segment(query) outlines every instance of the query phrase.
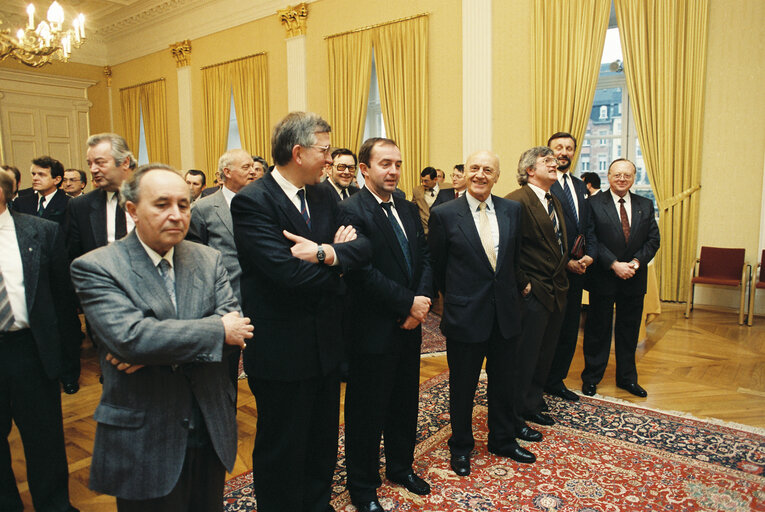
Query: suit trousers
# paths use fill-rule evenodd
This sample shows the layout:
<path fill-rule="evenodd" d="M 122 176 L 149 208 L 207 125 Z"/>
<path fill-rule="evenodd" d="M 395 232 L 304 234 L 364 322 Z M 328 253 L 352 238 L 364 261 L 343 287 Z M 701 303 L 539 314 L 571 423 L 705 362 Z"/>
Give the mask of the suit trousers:
<path fill-rule="evenodd" d="M 379 473 L 380 441 L 383 435 L 387 475 L 398 477 L 407 474 L 413 467 L 419 400 L 419 380 L 421 336 L 414 336 L 408 331 L 393 341 L 393 349 L 388 354 L 366 354 L 353 352 L 349 354 L 349 372 L 345 398 L 346 444 L 346 456 L 348 471 L 348 490 L 354 500 L 365 501 L 376 498 L 376 490 L 381 484 Z"/>
<path fill-rule="evenodd" d="M 581 320 L 581 310 L 584 279 L 584 275 L 567 272 L 569 283 L 566 304 L 557 344 L 547 380 L 546 388 L 556 388 L 563 385 L 567 375 L 576 350 L 577 343 Z"/>
<path fill-rule="evenodd" d="M 528 417 L 542 412 L 544 406 L 543 389 L 546 383 L 556 347 L 564 314 L 564 310 L 556 308 L 550 312 L 532 293 L 523 299 L 524 309 L 523 323 L 516 361 L 516 371 L 518 378 L 516 389 L 516 410 L 521 417 Z"/>
<path fill-rule="evenodd" d="M 60 512 L 77 510 L 70 505 L 68 486 L 68 468 L 65 449 L 59 381 L 48 378 L 43 368 L 35 342 L 29 329 L 0 335 L 0 511 L 19 511 L 23 509 L 12 468 L 8 438 L 13 420 L 19 430 L 25 453 L 29 486 L 35 510 Z"/>
<path fill-rule="evenodd" d="M 583 383 L 598 384 L 601 380 L 608 364 L 612 334 L 612 323 L 615 344 L 616 366 L 616 383 L 637 383 L 637 373 L 635 361 L 635 353 L 638 341 L 643 308 L 644 295 L 627 295 L 623 294 L 605 295 L 590 293 L 590 305 L 585 325 L 583 347 L 585 366 L 581 376 Z M 614 323 L 614 305 L 616 310 L 616 315 Z"/>
<path fill-rule="evenodd" d="M 335 370 L 329 374 L 296 381 L 280 381 L 254 378 L 251 374 L 248 381 L 256 401 L 258 414 L 256 435 L 253 452 L 253 466 L 254 486 L 258 512 L 324 512 L 328 510 L 332 481 L 337 459 L 340 391 L 339 371 Z"/>
<path fill-rule="evenodd" d="M 513 391 L 515 383 L 514 368 L 518 337 L 502 338 L 496 320 L 489 339 L 479 343 L 466 343 L 447 338 L 447 359 L 450 373 L 449 378 L 449 398 L 452 435 L 448 442 L 452 455 L 469 455 L 475 444 L 472 429 L 472 414 L 476 388 L 484 358 L 486 359 L 488 411 L 488 444 L 492 449 L 503 450 L 515 441 L 519 419 L 514 408 L 513 399 Z"/>
<path fill-rule="evenodd" d="M 170 493 L 163 497 L 145 500 L 128 500 L 117 497 L 117 506 L 118 512 L 200 512 L 217 511 L 222 509 L 224 484 L 225 484 L 225 469 L 214 449 L 208 435 L 207 441 L 200 446 L 188 445 L 181 473 L 178 481 Z"/>

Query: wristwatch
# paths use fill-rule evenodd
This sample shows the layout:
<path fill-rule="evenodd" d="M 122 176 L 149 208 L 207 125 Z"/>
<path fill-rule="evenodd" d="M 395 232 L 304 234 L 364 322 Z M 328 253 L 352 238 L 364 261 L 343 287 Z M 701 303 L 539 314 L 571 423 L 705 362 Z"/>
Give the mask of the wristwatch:
<path fill-rule="evenodd" d="M 317 257 L 319 264 L 324 264 L 326 254 L 321 244 L 320 243 L 317 247 Z"/>
<path fill-rule="evenodd" d="M 633 269 L 633 270 L 637 270 L 639 267 L 639 263 L 637 260 L 633 260 L 630 265 Z"/>

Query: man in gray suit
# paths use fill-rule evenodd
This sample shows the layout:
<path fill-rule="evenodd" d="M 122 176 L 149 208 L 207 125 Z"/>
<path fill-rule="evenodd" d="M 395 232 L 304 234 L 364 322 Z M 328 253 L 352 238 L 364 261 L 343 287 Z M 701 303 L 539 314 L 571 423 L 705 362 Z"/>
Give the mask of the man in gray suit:
<path fill-rule="evenodd" d="M 135 223 L 135 230 L 123 239 L 82 256 L 71 264 L 72 277 L 85 314 L 100 342 L 99 353 L 104 380 L 102 398 L 94 416 L 98 423 L 91 467 L 90 487 L 98 492 L 115 495 L 119 511 L 220 510 L 226 469 L 232 469 L 236 453 L 236 426 L 233 403 L 235 393 L 226 371 L 227 346 L 243 347 L 253 331 L 248 318 L 242 318 L 219 252 L 184 239 L 190 220 L 190 193 L 181 175 L 161 163 L 140 167 L 121 187 L 121 202 Z"/>

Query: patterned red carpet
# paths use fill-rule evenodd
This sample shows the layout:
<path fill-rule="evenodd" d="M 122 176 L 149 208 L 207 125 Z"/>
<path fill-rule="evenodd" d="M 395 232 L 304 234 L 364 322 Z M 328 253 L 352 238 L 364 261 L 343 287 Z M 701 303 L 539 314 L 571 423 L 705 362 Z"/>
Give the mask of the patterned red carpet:
<path fill-rule="evenodd" d="M 547 399 L 552 415 L 559 420 L 554 427 L 538 427 L 546 435 L 541 443 L 524 443 L 538 458 L 537 463 L 525 466 L 487 453 L 485 379 L 479 384 L 479 406 L 475 409 L 476 448 L 473 454 L 471 476 L 460 479 L 449 469 L 448 376 L 445 372 L 422 385 L 416 466 L 416 471 L 431 483 L 433 492 L 423 499 L 386 482 L 380 490 L 380 501 L 386 510 L 459 512 L 520 511 L 622 512 L 627 511 L 765 511 L 765 436 L 712 423 L 585 397 L 576 404 L 551 397 Z M 251 472 L 227 481 L 225 511 L 255 511 Z M 342 429 L 340 451 L 333 492 L 333 506 L 339 511 L 355 511 L 344 488 L 345 472 Z"/>

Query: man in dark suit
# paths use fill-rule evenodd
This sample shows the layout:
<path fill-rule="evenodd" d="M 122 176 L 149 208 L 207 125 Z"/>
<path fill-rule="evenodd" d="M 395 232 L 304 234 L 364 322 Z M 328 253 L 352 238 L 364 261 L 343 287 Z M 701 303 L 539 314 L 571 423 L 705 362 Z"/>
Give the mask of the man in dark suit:
<path fill-rule="evenodd" d="M 337 148 L 332 153 L 332 162 L 326 179 L 317 186 L 326 188 L 334 192 L 337 201 L 343 200 L 358 192 L 359 188 L 352 184 L 357 168 L 357 157 L 353 152 L 345 148 Z"/>
<path fill-rule="evenodd" d="M 639 397 L 645 397 L 648 393 L 638 384 L 635 356 L 647 283 L 647 266 L 659 248 L 660 238 L 652 201 L 630 192 L 636 173 L 635 165 L 627 159 L 618 159 L 611 163 L 608 172 L 609 190 L 589 198 L 598 242 L 598 262 L 588 271 L 589 311 L 585 325 L 583 348 L 585 367 L 582 373 L 582 392 L 590 397 L 596 393 L 596 387 L 602 378 L 608 363 L 612 335 L 613 311 L 615 305 L 616 315 L 613 331 L 615 342 L 617 386 Z"/>
<path fill-rule="evenodd" d="M 524 210 L 520 259 L 521 275 L 520 284 L 524 286 L 524 316 L 517 361 L 518 379 L 516 410 L 519 414 L 528 421 L 544 425 L 553 425 L 555 420 L 542 413 L 546 406 L 542 394 L 555 350 L 565 307 L 568 283 L 565 271 L 568 259 L 568 248 L 561 204 L 549 191 L 557 179 L 557 161 L 549 148 L 540 146 L 529 149 L 522 154 L 518 166 L 518 181 L 521 187 L 505 197 L 522 203 Z"/>
<path fill-rule="evenodd" d="M 82 256 L 72 263 L 71 273 L 82 307 L 98 340 L 104 388 L 94 416 L 97 426 L 90 480 L 91 490 L 116 496 L 118 511 L 220 510 L 226 471 L 233 467 L 237 446 L 237 430 L 233 404 L 234 392 L 225 361 L 227 346 L 245 347 L 245 340 L 252 337 L 249 319 L 242 318 L 218 251 L 184 240 L 190 219 L 190 192 L 180 173 L 162 164 L 149 164 L 138 169 L 121 187 L 123 205 L 135 222 L 136 229 L 123 239 Z"/>
<path fill-rule="evenodd" d="M 87 184 L 87 176 L 85 172 L 79 169 L 72 168 L 64 170 L 64 177 L 62 181 L 62 190 L 71 198 L 82 195 Z"/>
<path fill-rule="evenodd" d="M 592 197 L 600 192 L 601 182 L 600 178 L 597 173 L 593 172 L 586 172 L 582 174 L 581 178 L 587 189 L 588 193 L 588 197 Z"/>
<path fill-rule="evenodd" d="M 352 316 L 354 320 L 349 349 L 349 374 L 345 400 L 346 448 L 348 471 L 348 487 L 352 502 L 360 512 L 383 511 L 375 491 L 381 484 L 379 473 L 380 441 L 384 431 L 387 479 L 423 496 L 430 492 L 430 486 L 413 471 L 418 410 L 420 351 L 422 337 L 421 324 L 430 309 L 432 293 L 432 275 L 427 244 L 415 204 L 392 197 L 400 176 L 401 153 L 393 140 L 372 137 L 363 143 L 359 153 L 360 167 L 366 186 L 357 194 L 341 204 L 342 220 L 370 240 L 373 256 L 370 264 L 348 274 L 347 278 L 353 292 Z"/>
<path fill-rule="evenodd" d="M 500 174 L 499 157 L 488 151 L 480 151 L 470 156 L 465 164 L 468 190 L 464 196 L 434 208 L 430 220 L 430 244 L 436 285 L 444 296 L 444 309 L 440 328 L 446 338 L 450 391 L 450 410 L 452 433 L 449 443 L 452 469 L 461 477 L 470 474 L 470 456 L 475 443 L 472 432 L 472 413 L 475 392 L 484 358 L 489 381 L 488 452 L 526 463 L 533 463 L 536 456 L 518 445 L 516 438 L 536 437 L 531 429 L 521 432 L 521 422 L 516 413 L 513 401 L 515 382 L 515 361 L 521 326 L 520 290 L 521 206 L 516 202 L 503 199 L 490 193 Z"/>
<path fill-rule="evenodd" d="M 35 509 L 49 511 L 75 511 L 69 501 L 67 464 L 58 380 L 61 372 L 62 345 L 70 338 L 79 338 L 79 325 L 70 296 L 72 292 L 66 269 L 67 263 L 61 231 L 55 223 L 6 209 L 13 194 L 13 176 L 2 169 L 0 173 L 0 293 L 0 510 L 14 512 L 23 510 L 11 464 L 11 455 L 8 440 L 13 420 L 19 429 L 24 447 L 29 487 Z"/>
<path fill-rule="evenodd" d="M 588 190 L 582 181 L 571 175 L 571 165 L 576 149 L 576 140 L 570 133 L 559 132 L 552 135 L 548 141 L 548 146 L 558 161 L 557 180 L 549 190 L 560 202 L 563 210 L 563 221 L 566 229 L 568 250 L 568 259 L 566 271 L 569 284 L 565 310 L 558 340 L 545 387 L 546 392 L 571 401 L 578 401 L 578 395 L 566 388 L 564 381 L 567 376 L 576 348 L 580 325 L 582 294 L 586 269 L 592 264 L 597 255 L 597 242 L 592 221 L 589 203 L 585 200 Z M 576 239 L 581 236 L 584 240 L 584 254 L 578 257 L 571 254 L 575 246 Z"/>
<path fill-rule="evenodd" d="M 31 173 L 32 177 L 32 187 L 36 194 L 19 197 L 14 200 L 14 210 L 24 214 L 35 215 L 53 221 L 59 224 L 63 223 L 67 204 L 70 198 L 61 188 L 64 172 L 64 167 L 59 161 L 47 156 L 32 159 Z"/>
<path fill-rule="evenodd" d="M 244 354 L 244 365 L 258 408 L 257 432 L 253 452 L 254 487 L 259 511 L 298 511 L 323 512 L 329 510 L 330 491 L 337 455 L 340 378 L 338 368 L 342 355 L 341 323 L 328 311 L 340 311 L 345 286 L 340 275 L 372 257 L 368 241 L 338 224 L 338 203 L 327 190 L 317 187 L 324 163 L 330 163 L 330 126 L 315 113 L 293 112 L 276 125 L 272 138 L 273 171 L 241 190 L 232 201 L 231 210 L 234 226 L 234 236 L 242 269 L 241 289 L 245 314 L 252 317 L 256 342 Z"/>

